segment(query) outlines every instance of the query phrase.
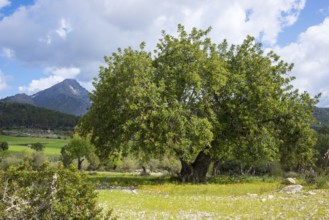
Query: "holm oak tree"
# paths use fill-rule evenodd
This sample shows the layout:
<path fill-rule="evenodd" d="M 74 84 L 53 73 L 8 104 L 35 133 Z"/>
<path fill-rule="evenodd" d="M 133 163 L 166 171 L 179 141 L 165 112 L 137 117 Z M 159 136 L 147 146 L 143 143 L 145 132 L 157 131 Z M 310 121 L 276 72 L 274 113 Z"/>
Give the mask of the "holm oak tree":
<path fill-rule="evenodd" d="M 248 37 L 239 45 L 230 45 L 225 41 L 219 44 L 214 43 L 207 36 L 211 29 L 199 30 L 195 28 L 189 33 L 179 24 L 177 37 L 164 32 L 152 55 L 144 50 L 145 44 L 138 50 L 130 48 L 120 49 L 105 60 L 108 66 L 100 68 L 99 76 L 94 82 L 95 89 L 91 94 L 92 105 L 89 111 L 81 120 L 80 130 L 83 135 L 90 135 L 92 143 L 96 146 L 98 154 L 106 157 L 110 154 L 134 154 L 146 159 L 154 157 L 160 158 L 165 154 L 172 154 L 178 157 L 182 166 L 180 176 L 182 181 L 200 182 L 205 180 L 210 163 L 228 156 L 238 159 L 247 165 L 254 166 L 261 162 L 279 160 L 286 168 L 297 168 L 313 165 L 313 147 L 315 140 L 314 132 L 310 129 L 310 123 L 313 119 L 312 112 L 318 97 L 312 98 L 306 93 L 300 93 L 291 86 L 293 78 L 288 75 L 293 66 L 283 61 L 273 52 L 265 54 L 253 37 Z"/>

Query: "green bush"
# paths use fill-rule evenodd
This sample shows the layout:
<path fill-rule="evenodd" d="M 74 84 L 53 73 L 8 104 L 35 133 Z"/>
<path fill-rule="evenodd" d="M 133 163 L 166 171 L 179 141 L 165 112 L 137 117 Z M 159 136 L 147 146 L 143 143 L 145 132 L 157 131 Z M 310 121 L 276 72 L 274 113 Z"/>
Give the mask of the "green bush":
<path fill-rule="evenodd" d="M 320 177 L 316 178 L 316 188 L 321 189 L 325 189 L 329 188 L 329 177 L 327 176 L 318 176 Z"/>
<path fill-rule="evenodd" d="M 0 151 L 3 151 L 8 150 L 9 146 L 8 148 L 8 143 L 6 142 L 0 142 Z"/>
<path fill-rule="evenodd" d="M 270 174 L 275 177 L 279 177 L 283 176 L 283 172 L 280 162 L 276 161 L 275 161 L 271 163 L 270 168 Z"/>
<path fill-rule="evenodd" d="M 33 149 L 37 151 L 42 151 L 44 149 L 44 145 L 42 143 L 36 142 L 38 143 L 34 143 L 31 145 L 31 149 Z"/>
<path fill-rule="evenodd" d="M 22 163 L 22 160 L 19 158 L 15 156 L 11 156 L 4 158 L 1 162 L 1 169 L 4 170 L 6 170 L 10 168 L 8 167 L 15 166 L 16 166 Z"/>
<path fill-rule="evenodd" d="M 31 165 L 34 170 L 35 170 L 41 167 L 44 163 L 48 161 L 48 159 L 46 155 L 42 152 L 36 152 L 32 153 L 30 161 L 28 161 L 30 165 Z"/>
<path fill-rule="evenodd" d="M 42 152 L 34 152 L 22 151 L 15 154 L 10 155 L 3 159 L 1 166 L 2 169 L 5 170 L 9 169 L 9 167 L 25 164 L 27 164 L 35 170 L 39 168 L 43 164 L 46 162 L 48 162 L 48 159 L 46 155 Z"/>
<path fill-rule="evenodd" d="M 122 159 L 121 163 L 118 164 L 117 169 L 120 171 L 126 172 L 130 172 L 134 171 L 139 168 L 140 168 L 138 161 L 132 157 L 126 157 Z"/>
<path fill-rule="evenodd" d="M 4 219 L 95 219 L 110 218 L 110 212 L 104 216 L 101 209 L 97 204 L 97 194 L 94 189 L 94 186 L 87 182 L 85 176 L 75 168 L 65 169 L 61 166 L 54 168 L 50 168 L 45 165 L 36 171 L 33 171 L 28 165 L 24 164 L 23 166 L 17 167 L 12 167 L 6 171 L 0 171 L 0 193 L 1 197 L 0 210 L 0 216 Z"/>
<path fill-rule="evenodd" d="M 169 174 L 174 176 L 179 174 L 181 169 L 181 164 L 179 160 L 173 157 L 167 156 L 166 156 L 161 160 L 159 169 L 167 171 Z"/>
<path fill-rule="evenodd" d="M 306 184 L 311 185 L 316 184 L 318 176 L 317 173 L 316 173 L 312 170 L 305 170 L 301 175 L 301 177 L 304 181 Z"/>

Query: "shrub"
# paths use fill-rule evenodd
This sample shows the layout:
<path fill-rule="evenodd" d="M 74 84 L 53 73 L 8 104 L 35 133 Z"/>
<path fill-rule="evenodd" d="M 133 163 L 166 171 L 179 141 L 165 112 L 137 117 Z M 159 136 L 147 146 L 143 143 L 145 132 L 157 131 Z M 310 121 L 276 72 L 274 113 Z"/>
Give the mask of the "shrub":
<path fill-rule="evenodd" d="M 69 170 L 62 167 L 50 168 L 45 165 L 36 171 L 32 171 L 28 166 L 13 167 L 6 171 L 0 171 L 0 215 L 4 219 L 97 219 L 110 217 L 110 212 L 103 216 L 102 209 L 97 206 L 97 194 L 94 189 L 94 186 L 87 182 L 85 176 L 72 167 Z"/>
<path fill-rule="evenodd" d="M 14 167 L 19 165 L 26 164 L 32 168 L 32 169 L 36 170 L 42 166 L 45 162 L 48 162 L 48 157 L 42 152 L 34 152 L 22 151 L 15 154 L 10 155 L 3 159 L 2 164 L 1 162 L 1 167 L 3 170 L 7 170 L 10 167 L 14 166 Z"/>
<path fill-rule="evenodd" d="M 31 149 L 33 149 L 37 151 L 42 151 L 44 149 L 44 145 L 38 142 L 37 143 L 33 143 L 31 146 Z"/>
<path fill-rule="evenodd" d="M 42 152 L 34 152 L 33 154 L 32 152 L 31 158 L 29 162 L 29 163 L 33 168 L 35 170 L 39 168 L 47 161 L 48 161 L 48 159 L 46 155 Z"/>
<path fill-rule="evenodd" d="M 0 142 L 0 151 L 3 151 L 8 150 L 9 146 L 8 148 L 8 143 L 6 142 Z"/>
<path fill-rule="evenodd" d="M 181 169 L 181 165 L 180 161 L 173 157 L 167 156 L 165 156 L 161 162 L 160 165 L 160 169 L 163 170 L 167 171 L 170 175 L 178 175 Z"/>
<path fill-rule="evenodd" d="M 317 179 L 318 177 L 316 173 L 312 170 L 305 170 L 301 175 L 301 176 L 305 182 L 305 183 L 309 185 L 316 184 Z"/>
<path fill-rule="evenodd" d="M 10 167 L 12 166 L 16 166 L 20 164 L 21 164 L 22 160 L 19 158 L 15 156 L 11 156 L 4 158 L 1 163 L 1 168 L 2 170 L 6 170 Z"/>
<path fill-rule="evenodd" d="M 159 169 L 160 162 L 158 161 L 160 160 L 154 159 L 150 159 L 150 160 L 147 164 L 147 165 L 149 168 L 151 172 L 153 172 Z"/>
<path fill-rule="evenodd" d="M 118 164 L 117 168 L 119 171 L 130 172 L 134 171 L 139 168 L 139 164 L 137 160 L 131 157 L 127 157 L 123 158 L 120 164 Z"/>
<path fill-rule="evenodd" d="M 318 176 L 320 177 L 316 178 L 316 188 L 321 189 L 325 189 L 329 188 L 329 177 L 327 176 Z"/>
<path fill-rule="evenodd" d="M 283 172 L 280 162 L 276 161 L 275 161 L 271 163 L 270 168 L 270 174 L 275 177 L 279 177 L 283 176 Z"/>
<path fill-rule="evenodd" d="M 84 170 L 83 171 L 87 170 L 90 164 L 88 160 L 84 160 L 84 161 L 81 165 L 80 170 Z M 72 159 L 71 165 L 72 165 L 76 167 L 78 167 L 78 159 L 74 159 L 73 161 Z"/>

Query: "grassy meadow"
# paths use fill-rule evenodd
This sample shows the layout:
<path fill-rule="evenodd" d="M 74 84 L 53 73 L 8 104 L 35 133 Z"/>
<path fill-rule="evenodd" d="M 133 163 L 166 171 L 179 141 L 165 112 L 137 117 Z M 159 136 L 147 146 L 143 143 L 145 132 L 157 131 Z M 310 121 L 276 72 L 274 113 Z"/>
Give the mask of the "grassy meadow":
<path fill-rule="evenodd" d="M 134 191 L 129 190 L 99 190 L 99 201 L 102 207 L 113 208 L 113 214 L 121 219 L 328 219 L 329 215 L 329 190 L 306 190 L 293 194 L 276 191 L 277 184 L 247 183 L 249 184 L 215 185 L 200 185 L 196 186 L 190 185 L 173 185 L 151 186 L 144 186 Z"/>
<path fill-rule="evenodd" d="M 127 173 L 119 173 L 97 172 L 88 176 L 89 181 L 100 184 L 99 195 L 99 204 L 106 209 L 113 209 L 113 214 L 120 219 L 329 219 L 329 189 L 316 189 L 316 185 L 308 185 L 302 180 L 298 180 L 297 184 L 301 184 L 305 186 L 301 192 L 291 193 L 280 191 L 284 186 L 280 178 L 264 177 L 240 177 L 230 178 L 222 176 L 207 184 L 181 184 L 177 181 L 168 177 L 158 176 L 150 176 L 144 177 Z"/>
<path fill-rule="evenodd" d="M 45 154 L 49 155 L 60 154 L 61 148 L 69 142 L 69 139 L 54 139 L 48 138 L 28 137 L 20 137 L 8 136 L 0 135 L 0 141 L 7 141 L 9 146 L 8 153 L 14 153 L 22 151 L 28 151 L 33 152 L 33 150 L 28 147 L 29 144 L 36 143 L 38 142 L 43 144 L 45 146 L 44 150 Z"/>
<path fill-rule="evenodd" d="M 213 184 L 191 185 L 168 184 L 160 185 L 144 185 L 134 190 L 126 189 L 99 190 L 99 203 L 103 208 L 113 208 L 113 214 L 120 219 L 329 219 L 329 190 L 317 190 L 305 189 L 301 192 L 294 193 L 280 192 L 279 190 L 282 186 L 278 182 L 272 183 L 256 182 L 258 183 L 234 184 Z"/>

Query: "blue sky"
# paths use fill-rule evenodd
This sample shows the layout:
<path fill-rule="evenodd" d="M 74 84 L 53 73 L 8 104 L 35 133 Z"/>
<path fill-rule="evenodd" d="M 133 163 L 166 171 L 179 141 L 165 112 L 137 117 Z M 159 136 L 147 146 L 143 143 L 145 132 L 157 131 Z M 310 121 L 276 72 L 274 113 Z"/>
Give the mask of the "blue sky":
<path fill-rule="evenodd" d="M 40 90 L 47 88 L 67 78 L 77 79 L 83 86 L 90 90 L 93 77 L 97 76 L 99 66 L 103 64 L 103 56 L 109 55 L 119 47 L 138 46 L 141 41 L 147 42 L 148 48 L 152 49 L 161 35 L 161 30 L 165 30 L 170 33 L 175 33 L 179 22 L 189 29 L 193 27 L 204 28 L 212 26 L 211 36 L 214 41 L 220 42 L 225 38 L 231 43 L 240 43 L 248 35 L 253 35 L 263 43 L 265 50 L 272 49 L 286 61 L 295 63 L 295 67 L 291 74 L 297 77 L 293 84 L 296 88 L 314 95 L 320 92 L 323 94 L 319 106 L 329 106 L 329 0 L 323 0 L 207 0 L 128 0 L 124 1 L 110 0 L 0 0 L 0 98 L 20 93 L 34 94 Z"/>

